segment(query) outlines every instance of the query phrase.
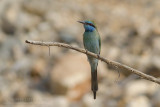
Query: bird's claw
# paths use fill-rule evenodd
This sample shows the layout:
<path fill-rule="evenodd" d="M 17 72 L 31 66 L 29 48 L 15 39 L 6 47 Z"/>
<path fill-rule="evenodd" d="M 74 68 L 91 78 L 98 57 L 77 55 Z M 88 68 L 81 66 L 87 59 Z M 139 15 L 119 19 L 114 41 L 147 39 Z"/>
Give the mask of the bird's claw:
<path fill-rule="evenodd" d="M 89 50 L 85 49 L 87 55 L 88 52 L 88 51 Z"/>
<path fill-rule="evenodd" d="M 100 55 L 98 53 L 97 56 L 98 60 L 100 57 Z"/>

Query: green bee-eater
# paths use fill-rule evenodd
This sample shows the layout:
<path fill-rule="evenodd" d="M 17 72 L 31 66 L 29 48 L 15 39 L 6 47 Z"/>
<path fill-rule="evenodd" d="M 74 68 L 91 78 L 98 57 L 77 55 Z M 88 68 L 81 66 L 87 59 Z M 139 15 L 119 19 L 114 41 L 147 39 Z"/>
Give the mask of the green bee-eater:
<path fill-rule="evenodd" d="M 99 34 L 94 22 L 92 21 L 77 21 L 83 24 L 84 26 L 85 31 L 83 35 L 83 42 L 85 49 L 89 51 L 99 55 L 100 54 L 101 46 L 101 42 Z M 91 88 L 93 92 L 94 98 L 95 100 L 96 98 L 96 92 L 98 89 L 97 73 L 98 59 L 94 58 L 90 56 L 87 56 L 91 67 Z"/>

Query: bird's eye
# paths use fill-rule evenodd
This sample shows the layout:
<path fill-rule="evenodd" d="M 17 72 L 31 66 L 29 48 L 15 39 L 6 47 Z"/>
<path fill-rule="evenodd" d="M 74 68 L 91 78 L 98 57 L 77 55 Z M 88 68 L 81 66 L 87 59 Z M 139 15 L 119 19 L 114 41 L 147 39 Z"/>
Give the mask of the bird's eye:
<path fill-rule="evenodd" d="M 86 23 L 86 24 L 91 26 L 95 28 L 95 26 L 94 25 L 90 23 Z"/>

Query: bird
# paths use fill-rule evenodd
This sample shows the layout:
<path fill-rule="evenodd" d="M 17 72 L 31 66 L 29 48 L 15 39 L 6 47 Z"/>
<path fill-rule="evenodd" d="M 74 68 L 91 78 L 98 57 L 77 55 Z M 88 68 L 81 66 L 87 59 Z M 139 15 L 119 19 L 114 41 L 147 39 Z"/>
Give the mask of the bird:
<path fill-rule="evenodd" d="M 99 33 L 95 24 L 94 21 L 86 20 L 84 21 L 77 21 L 82 24 L 83 24 L 85 31 L 83 35 L 83 42 L 85 50 L 88 51 L 92 52 L 98 55 L 100 55 L 101 47 L 101 39 Z M 87 54 L 88 59 L 91 69 L 91 89 L 93 93 L 93 98 L 96 99 L 96 93 L 98 90 L 98 86 L 97 73 L 98 59 L 92 57 L 88 55 Z"/>

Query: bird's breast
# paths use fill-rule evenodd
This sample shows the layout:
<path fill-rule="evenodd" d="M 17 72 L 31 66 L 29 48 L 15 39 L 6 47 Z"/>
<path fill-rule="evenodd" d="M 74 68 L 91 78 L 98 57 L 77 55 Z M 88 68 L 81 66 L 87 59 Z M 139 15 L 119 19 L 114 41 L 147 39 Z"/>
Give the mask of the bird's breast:
<path fill-rule="evenodd" d="M 86 49 L 91 52 L 98 54 L 99 54 L 100 49 L 99 48 L 99 42 L 95 32 L 85 32 L 83 36 L 83 40 L 85 49 Z"/>

